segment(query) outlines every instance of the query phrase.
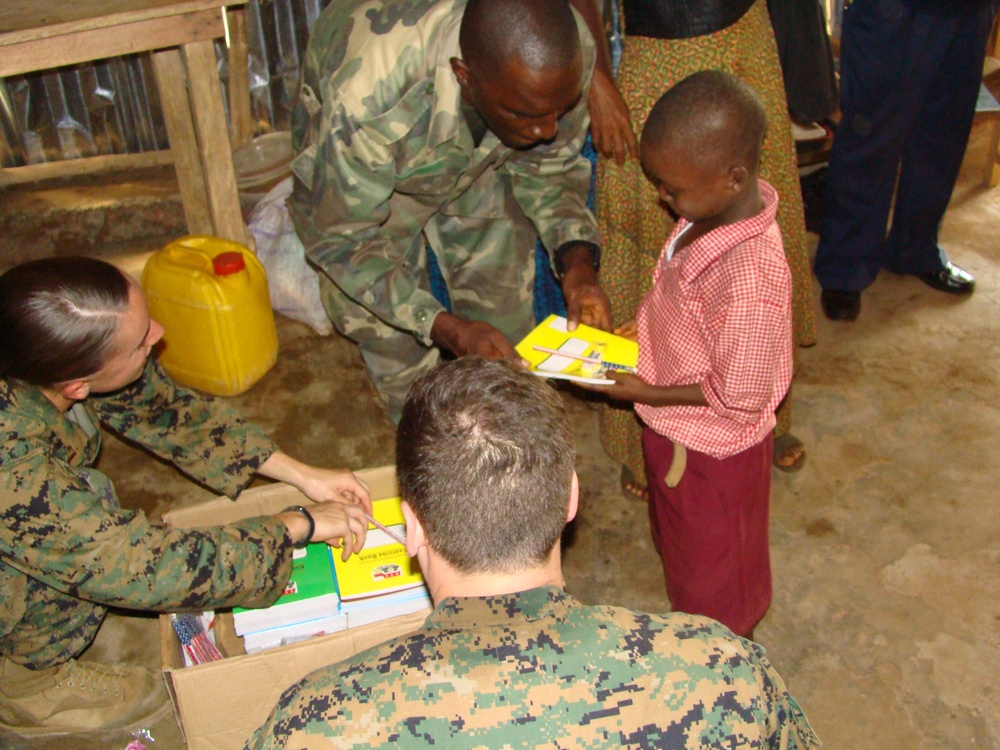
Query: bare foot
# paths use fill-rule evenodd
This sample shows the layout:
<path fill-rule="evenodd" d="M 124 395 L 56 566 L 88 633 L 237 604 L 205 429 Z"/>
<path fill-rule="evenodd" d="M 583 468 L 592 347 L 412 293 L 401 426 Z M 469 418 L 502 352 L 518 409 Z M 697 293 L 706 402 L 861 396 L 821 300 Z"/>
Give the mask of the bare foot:
<path fill-rule="evenodd" d="M 623 465 L 621 475 L 621 485 L 624 492 L 628 495 L 637 499 L 645 501 L 649 499 L 649 493 L 646 484 L 637 480 L 635 476 L 628 467 Z"/>
<path fill-rule="evenodd" d="M 802 468 L 806 456 L 805 447 L 801 440 L 790 433 L 786 433 L 774 439 L 773 465 L 781 471 L 790 472 L 795 472 Z"/>

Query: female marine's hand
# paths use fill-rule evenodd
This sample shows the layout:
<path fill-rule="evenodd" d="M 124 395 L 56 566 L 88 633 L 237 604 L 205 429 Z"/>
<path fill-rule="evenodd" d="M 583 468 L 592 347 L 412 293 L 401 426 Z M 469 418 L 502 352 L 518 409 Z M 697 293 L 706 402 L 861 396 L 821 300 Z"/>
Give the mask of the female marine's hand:
<path fill-rule="evenodd" d="M 346 504 L 342 502 L 320 502 L 304 506 L 313 519 L 313 532 L 309 538 L 308 542 L 325 542 L 331 546 L 342 549 L 341 556 L 345 562 L 352 553 L 357 553 L 364 546 L 368 525 L 363 508 L 359 505 Z M 298 511 L 288 510 L 277 514 L 277 518 L 285 524 L 293 541 L 301 542 L 309 530 L 309 523 L 305 516 Z"/>
<path fill-rule="evenodd" d="M 372 510 L 368 486 L 351 471 L 344 469 L 333 469 L 316 467 L 305 465 L 300 481 L 295 483 L 296 487 L 312 500 L 321 503 L 332 500 L 361 507 L 365 513 L 371 514 Z"/>
<path fill-rule="evenodd" d="M 335 501 L 361 507 L 365 513 L 371 514 L 372 510 L 368 486 L 349 470 L 321 468 L 302 463 L 282 451 L 276 451 L 259 467 L 258 472 L 264 476 L 291 484 L 312 500 L 321 503 L 329 501 Z"/>

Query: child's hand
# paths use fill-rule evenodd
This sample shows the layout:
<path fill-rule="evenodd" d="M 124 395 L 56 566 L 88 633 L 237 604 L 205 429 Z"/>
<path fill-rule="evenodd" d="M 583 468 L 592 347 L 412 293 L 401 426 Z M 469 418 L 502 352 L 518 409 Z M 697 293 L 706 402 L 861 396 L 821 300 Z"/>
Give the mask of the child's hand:
<path fill-rule="evenodd" d="M 627 372 L 611 370 L 605 373 L 605 377 L 613 383 L 609 385 L 598 385 L 580 382 L 573 383 L 580 387 L 598 394 L 602 394 L 614 400 L 634 402 L 643 402 L 651 386 L 636 375 Z"/>
<path fill-rule="evenodd" d="M 604 376 L 610 381 L 614 381 L 609 385 L 595 385 L 579 382 L 573 383 L 592 392 L 603 394 L 612 399 L 644 404 L 655 407 L 678 406 L 710 406 L 700 384 L 695 384 L 672 386 L 660 386 L 649 384 L 637 375 L 621 371 L 607 371 Z"/>
<path fill-rule="evenodd" d="M 650 398 L 650 391 L 653 387 L 637 375 L 628 372 L 612 370 L 606 373 L 606 377 L 614 381 L 613 385 L 603 387 L 610 398 L 623 401 L 644 403 Z"/>
<path fill-rule="evenodd" d="M 637 341 L 637 321 L 634 319 L 613 330 L 613 333 L 624 338 L 634 341 Z"/>

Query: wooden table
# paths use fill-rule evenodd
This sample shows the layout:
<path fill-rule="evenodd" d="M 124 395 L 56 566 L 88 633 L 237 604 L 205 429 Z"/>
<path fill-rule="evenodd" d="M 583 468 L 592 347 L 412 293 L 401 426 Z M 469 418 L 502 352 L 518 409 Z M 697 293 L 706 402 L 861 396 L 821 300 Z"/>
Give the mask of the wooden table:
<path fill-rule="evenodd" d="M 212 234 L 246 244 L 248 235 L 242 219 L 231 153 L 231 147 L 212 39 L 224 36 L 224 6 L 241 7 L 247 0 L 42 0 L 0 3 L 0 78 L 150 50 L 170 145 L 169 159 L 175 166 L 188 228 L 192 234 Z M 64 162 L 0 169 L 0 185 L 68 174 L 99 171 L 120 161 L 124 167 L 138 159 L 150 163 L 163 160 L 163 153 L 80 158 Z"/>

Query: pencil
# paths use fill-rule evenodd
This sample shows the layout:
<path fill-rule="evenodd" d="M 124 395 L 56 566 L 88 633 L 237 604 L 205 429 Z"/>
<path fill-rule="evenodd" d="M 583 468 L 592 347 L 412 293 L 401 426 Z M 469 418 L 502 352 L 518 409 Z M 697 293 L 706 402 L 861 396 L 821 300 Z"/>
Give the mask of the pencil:
<path fill-rule="evenodd" d="M 591 364 L 600 365 L 606 364 L 601 359 L 597 358 L 583 356 L 564 352 L 554 349 L 538 345 L 533 345 L 533 349 L 542 352 L 553 355 L 566 357 Z"/>
<path fill-rule="evenodd" d="M 366 513 L 366 520 L 390 536 L 394 540 L 405 547 L 406 545 L 406 540 Z"/>

